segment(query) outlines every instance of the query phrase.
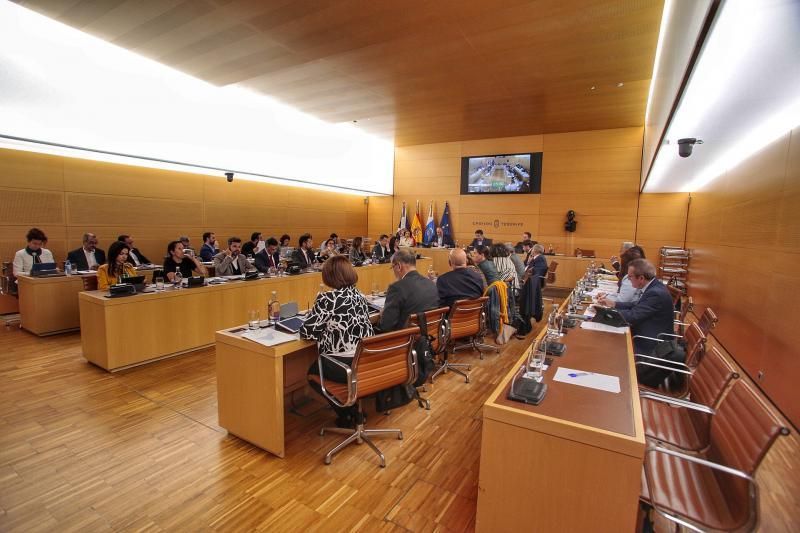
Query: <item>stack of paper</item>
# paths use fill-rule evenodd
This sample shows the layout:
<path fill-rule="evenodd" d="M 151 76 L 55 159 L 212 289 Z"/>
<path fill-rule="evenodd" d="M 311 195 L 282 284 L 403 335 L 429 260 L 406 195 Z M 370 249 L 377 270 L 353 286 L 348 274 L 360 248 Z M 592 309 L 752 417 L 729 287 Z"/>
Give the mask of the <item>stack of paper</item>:
<path fill-rule="evenodd" d="M 250 330 L 242 334 L 241 337 L 258 343 L 267 346 L 272 346 L 301 339 L 298 334 L 290 334 L 279 331 L 273 328 L 264 328 L 266 329 Z"/>
<path fill-rule="evenodd" d="M 553 380 L 614 393 L 620 393 L 620 388 L 619 377 L 571 369 L 564 367 L 559 367 L 557 370 Z"/>
<path fill-rule="evenodd" d="M 620 327 L 616 327 L 596 322 L 589 322 L 585 321 L 580 324 L 580 327 L 583 329 L 606 332 L 618 334 L 625 334 L 628 330 L 627 326 Z"/>

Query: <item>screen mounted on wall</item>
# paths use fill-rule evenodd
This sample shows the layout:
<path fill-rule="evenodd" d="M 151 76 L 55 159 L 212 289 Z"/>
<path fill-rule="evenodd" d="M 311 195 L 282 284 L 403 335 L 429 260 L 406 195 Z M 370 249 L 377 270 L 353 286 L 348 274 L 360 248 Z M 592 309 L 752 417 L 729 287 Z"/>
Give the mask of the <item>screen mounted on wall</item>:
<path fill-rule="evenodd" d="M 539 194 L 541 189 L 542 152 L 524 154 L 473 156 L 462 158 L 461 194 Z"/>

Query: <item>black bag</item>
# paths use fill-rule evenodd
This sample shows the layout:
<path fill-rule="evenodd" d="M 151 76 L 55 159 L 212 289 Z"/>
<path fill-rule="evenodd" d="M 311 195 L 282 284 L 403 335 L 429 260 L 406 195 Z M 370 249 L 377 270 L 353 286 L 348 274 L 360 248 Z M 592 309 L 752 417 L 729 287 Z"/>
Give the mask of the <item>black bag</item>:
<path fill-rule="evenodd" d="M 639 382 L 650 387 L 657 388 L 669 377 L 670 387 L 682 387 L 685 379 L 685 375 L 681 373 L 645 365 L 637 365 L 637 378 Z M 663 342 L 657 343 L 650 355 L 669 361 L 685 363 L 685 352 L 674 339 Z M 639 360 L 645 362 L 652 364 L 659 364 L 667 367 L 672 366 L 667 362 L 660 362 L 645 358 Z M 675 369 L 683 369 L 676 365 Z"/>
<path fill-rule="evenodd" d="M 418 312 L 417 317 L 420 330 L 420 336 L 414 345 L 414 349 L 417 355 L 418 375 L 416 380 L 413 384 L 415 388 L 422 386 L 433 371 L 435 366 L 432 344 L 434 338 L 428 334 L 426 317 L 424 312 Z"/>
<path fill-rule="evenodd" d="M 385 390 L 380 391 L 375 394 L 376 407 L 376 411 L 383 412 L 391 410 L 406 405 L 416 398 L 417 394 L 416 388 L 412 385 L 398 385 Z"/>

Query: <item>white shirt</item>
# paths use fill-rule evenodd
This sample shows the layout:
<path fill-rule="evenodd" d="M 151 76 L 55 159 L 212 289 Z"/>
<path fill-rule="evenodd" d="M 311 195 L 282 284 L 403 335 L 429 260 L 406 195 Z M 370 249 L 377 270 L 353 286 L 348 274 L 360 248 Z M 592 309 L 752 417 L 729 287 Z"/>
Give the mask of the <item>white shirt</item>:
<path fill-rule="evenodd" d="M 16 252 L 13 262 L 13 272 L 15 276 L 25 273 L 25 274 L 30 273 L 33 263 L 33 256 L 27 253 L 25 249 L 22 249 Z M 55 262 L 52 254 L 49 250 L 42 248 L 41 251 L 40 259 L 42 263 L 50 263 Z"/>
<path fill-rule="evenodd" d="M 134 262 L 135 266 L 140 266 L 141 264 L 141 262 L 134 252 L 131 249 L 129 252 L 129 256 Z"/>
<path fill-rule="evenodd" d="M 95 251 L 88 251 L 84 248 L 82 249 L 87 260 L 87 264 L 90 271 L 94 267 L 98 265 L 98 263 L 95 257 Z"/>
<path fill-rule="evenodd" d="M 438 247 L 442 247 L 443 245 L 443 236 L 439 236 L 438 238 L 437 236 L 437 245 Z"/>

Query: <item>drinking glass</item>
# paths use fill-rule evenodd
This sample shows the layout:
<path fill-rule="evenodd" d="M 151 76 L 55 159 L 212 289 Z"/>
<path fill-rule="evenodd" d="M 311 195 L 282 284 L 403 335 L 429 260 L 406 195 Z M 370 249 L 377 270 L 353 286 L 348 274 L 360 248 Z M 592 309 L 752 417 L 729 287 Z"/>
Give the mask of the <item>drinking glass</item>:
<path fill-rule="evenodd" d="M 532 357 L 532 372 L 533 376 L 537 381 L 541 381 L 543 377 L 544 367 L 546 356 L 547 342 L 543 342 L 538 345 L 538 350 L 536 345 L 531 349 L 533 350 Z"/>
<path fill-rule="evenodd" d="M 156 277 L 155 280 L 156 291 L 160 292 L 164 290 L 164 278 L 162 277 Z"/>
<path fill-rule="evenodd" d="M 371 293 L 373 297 L 377 297 L 379 293 L 379 286 L 377 282 L 373 282 L 372 284 Z"/>
<path fill-rule="evenodd" d="M 254 330 L 259 328 L 260 324 L 259 311 L 257 310 L 250 310 L 248 313 L 248 325 L 249 329 Z"/>
<path fill-rule="evenodd" d="M 269 267 L 268 270 L 268 276 L 273 277 L 275 276 L 277 271 L 275 267 Z"/>
<path fill-rule="evenodd" d="M 174 283 L 177 289 L 180 289 L 182 286 L 182 281 L 183 279 L 182 274 L 180 270 L 176 270 L 174 276 Z"/>

